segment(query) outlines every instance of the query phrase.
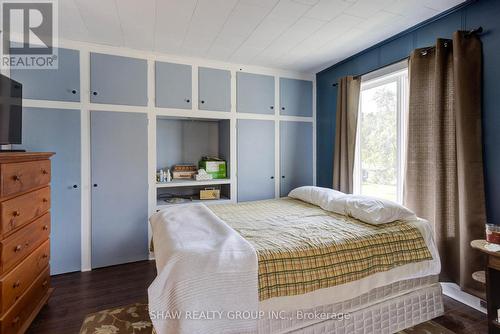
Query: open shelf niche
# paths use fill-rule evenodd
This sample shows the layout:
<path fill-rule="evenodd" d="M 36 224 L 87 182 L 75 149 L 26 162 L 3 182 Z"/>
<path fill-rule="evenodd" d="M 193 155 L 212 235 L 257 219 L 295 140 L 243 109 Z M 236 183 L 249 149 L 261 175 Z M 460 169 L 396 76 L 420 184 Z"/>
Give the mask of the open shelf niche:
<path fill-rule="evenodd" d="M 230 201 L 231 174 L 230 155 L 230 119 L 207 119 L 157 116 L 156 131 L 157 169 L 172 169 L 175 164 L 193 164 L 197 165 L 203 156 L 217 157 L 226 161 L 227 179 L 217 179 L 201 181 L 182 179 L 175 179 L 168 183 L 157 183 L 157 206 L 176 205 L 165 199 L 169 197 L 188 197 L 192 199 L 184 202 L 199 202 L 199 191 L 206 188 L 215 188 L 221 190 L 221 199 L 201 201 L 208 203 L 224 203 Z"/>

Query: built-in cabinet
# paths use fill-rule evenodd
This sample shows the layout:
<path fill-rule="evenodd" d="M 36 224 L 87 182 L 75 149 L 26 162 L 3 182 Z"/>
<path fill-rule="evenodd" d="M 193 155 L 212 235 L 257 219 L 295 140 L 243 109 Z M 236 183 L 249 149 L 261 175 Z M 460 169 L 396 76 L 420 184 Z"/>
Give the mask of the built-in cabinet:
<path fill-rule="evenodd" d="M 198 67 L 198 86 L 199 102 L 198 107 L 201 110 L 229 112 L 231 108 L 231 71 L 204 67 Z"/>
<path fill-rule="evenodd" d="M 237 112 L 245 113 L 268 114 L 274 114 L 275 102 L 275 81 L 273 76 L 241 72 L 237 72 L 236 76 L 237 80 L 236 88 L 237 94 Z"/>
<path fill-rule="evenodd" d="M 95 53 L 90 53 L 90 99 L 92 103 L 98 103 L 137 106 L 147 106 L 148 101 L 147 92 L 147 60 L 113 55 Z"/>
<path fill-rule="evenodd" d="M 238 201 L 251 201 L 275 198 L 275 121 L 271 120 L 261 120 L 239 119 L 237 126 L 238 190 Z"/>
<path fill-rule="evenodd" d="M 313 184 L 313 120 L 312 82 L 279 76 L 275 73 L 250 73 L 229 65 L 223 69 L 146 59 L 60 48 L 59 53 L 59 68 L 55 70 L 12 71 L 11 76 L 23 84 L 23 98 L 37 100 L 37 108 L 25 108 L 23 116 L 23 144 L 17 147 L 33 151 L 56 151 L 52 164 L 52 201 L 51 271 L 55 274 L 79 270 L 88 263 L 94 268 L 140 260 L 148 258 L 148 216 L 163 205 L 158 201 L 172 193 L 195 194 L 201 189 L 209 187 L 221 189 L 221 199 L 209 203 L 220 203 L 269 199 L 287 195 L 294 187 Z M 209 155 L 224 159 L 227 164 L 227 178 L 200 182 L 191 180 L 156 185 L 154 170 L 169 168 L 178 163 L 197 163 L 201 157 Z M 60 100 L 64 109 L 53 109 Z M 148 92 L 154 99 L 154 103 L 148 103 Z M 88 87 L 80 87 L 80 81 L 88 83 Z"/>
<path fill-rule="evenodd" d="M 15 80 L 23 84 L 23 98 L 29 99 L 61 101 L 68 102 L 76 102 L 80 101 L 80 59 L 78 51 L 68 49 L 58 48 L 58 69 L 38 69 L 34 70 L 20 69 L 11 71 L 11 77 Z"/>
<path fill-rule="evenodd" d="M 280 115 L 294 116 L 311 117 L 313 116 L 312 110 L 313 106 L 312 101 L 313 86 L 311 81 L 286 78 L 280 78 Z"/>
<path fill-rule="evenodd" d="M 177 64 L 157 61 L 155 64 L 155 105 L 158 107 L 167 108 L 190 109 L 192 108 L 192 65 Z"/>
<path fill-rule="evenodd" d="M 51 274 L 58 274 L 67 272 L 80 271 L 81 267 L 81 138 L 81 119 L 80 110 L 62 109 L 23 108 L 23 128 L 22 145 L 16 145 L 15 148 L 22 148 L 31 152 L 57 152 L 52 158 L 52 175 L 50 188 L 51 194 L 51 239 L 50 243 L 51 251 Z"/>
<path fill-rule="evenodd" d="M 282 197 L 287 196 L 290 191 L 296 187 L 313 184 L 313 131 L 311 122 L 289 121 L 280 121 L 280 194 Z"/>
<path fill-rule="evenodd" d="M 148 156 L 147 152 L 148 142 L 148 134 L 147 115 L 143 113 L 104 111 L 91 111 L 91 122 L 90 126 L 91 140 L 91 182 L 92 190 L 91 194 L 92 248 L 92 267 L 95 268 L 148 259 Z"/>

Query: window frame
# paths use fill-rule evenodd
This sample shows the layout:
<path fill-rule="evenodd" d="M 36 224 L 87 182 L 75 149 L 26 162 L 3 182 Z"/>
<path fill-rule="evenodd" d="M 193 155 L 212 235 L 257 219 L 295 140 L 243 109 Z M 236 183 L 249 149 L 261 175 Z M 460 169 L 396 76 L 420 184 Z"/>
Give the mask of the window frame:
<path fill-rule="evenodd" d="M 406 142 L 406 124 L 409 103 L 408 102 L 408 62 L 404 61 L 367 74 L 362 76 L 361 81 L 358 110 L 358 119 L 356 133 L 354 170 L 353 175 L 353 194 L 361 194 L 362 187 L 361 156 L 361 134 L 360 127 L 362 108 L 362 97 L 363 91 L 394 82 L 397 84 L 396 108 L 397 126 L 397 159 L 396 202 L 401 204 L 403 201 L 405 164 Z"/>

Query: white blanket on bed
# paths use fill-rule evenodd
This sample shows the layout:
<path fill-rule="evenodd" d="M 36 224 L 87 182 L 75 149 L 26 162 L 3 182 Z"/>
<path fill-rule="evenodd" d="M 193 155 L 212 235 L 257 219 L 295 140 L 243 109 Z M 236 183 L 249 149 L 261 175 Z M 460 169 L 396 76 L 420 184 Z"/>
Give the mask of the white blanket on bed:
<path fill-rule="evenodd" d="M 150 317 L 158 334 L 205 333 L 253 333 L 257 331 L 257 323 L 255 315 L 258 310 L 258 260 L 254 249 L 248 242 L 216 216 L 205 206 L 201 204 L 173 206 L 150 217 L 155 248 L 161 248 L 161 252 L 155 252 L 158 275 L 148 289 Z"/>

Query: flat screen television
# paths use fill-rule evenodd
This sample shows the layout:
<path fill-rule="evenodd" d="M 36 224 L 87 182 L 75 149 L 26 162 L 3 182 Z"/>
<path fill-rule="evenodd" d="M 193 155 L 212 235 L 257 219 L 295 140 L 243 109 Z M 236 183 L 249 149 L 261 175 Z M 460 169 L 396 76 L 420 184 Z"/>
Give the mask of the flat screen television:
<path fill-rule="evenodd" d="M 22 85 L 18 82 L 0 74 L 0 145 L 17 144 L 21 144 L 22 136 Z"/>

